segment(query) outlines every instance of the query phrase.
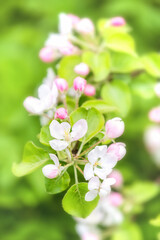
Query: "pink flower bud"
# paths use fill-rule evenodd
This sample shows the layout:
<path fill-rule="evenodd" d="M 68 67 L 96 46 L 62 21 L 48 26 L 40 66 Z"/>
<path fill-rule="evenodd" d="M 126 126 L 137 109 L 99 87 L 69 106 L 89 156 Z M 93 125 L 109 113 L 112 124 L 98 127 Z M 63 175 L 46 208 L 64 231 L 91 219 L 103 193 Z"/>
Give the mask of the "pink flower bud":
<path fill-rule="evenodd" d="M 88 18 L 82 18 L 76 25 L 76 31 L 82 34 L 93 34 L 94 32 L 94 25 L 92 21 Z"/>
<path fill-rule="evenodd" d="M 87 232 L 82 235 L 82 240 L 100 240 L 100 239 L 97 235 L 97 234 Z"/>
<path fill-rule="evenodd" d="M 126 23 L 125 19 L 122 17 L 114 17 L 113 19 L 112 17 L 110 21 L 112 26 L 117 27 L 125 25 Z"/>
<path fill-rule="evenodd" d="M 54 60 L 53 49 L 50 47 L 45 47 L 41 49 L 39 53 L 39 55 L 40 59 L 44 62 L 52 62 Z"/>
<path fill-rule="evenodd" d="M 156 107 L 152 109 L 149 113 L 149 119 L 154 122 L 159 123 L 160 123 L 160 106 L 158 107 Z"/>
<path fill-rule="evenodd" d="M 160 82 L 156 84 L 155 87 L 155 92 L 158 97 L 160 97 Z"/>
<path fill-rule="evenodd" d="M 114 118 L 110 120 L 107 121 L 105 126 L 107 137 L 111 139 L 120 137 L 123 134 L 124 130 L 124 123 L 121 118 L 115 117 L 117 118 Z"/>
<path fill-rule="evenodd" d="M 60 53 L 63 55 L 70 55 L 74 54 L 75 50 L 75 48 L 69 41 L 65 41 L 67 42 L 59 48 Z"/>
<path fill-rule="evenodd" d="M 58 90 L 62 92 L 69 90 L 68 89 L 68 84 L 66 80 L 62 78 L 57 78 L 55 79 L 55 83 L 56 85 Z"/>
<path fill-rule="evenodd" d="M 74 80 L 74 82 L 73 86 L 76 91 L 80 91 L 80 92 L 84 91 L 84 90 L 86 86 L 86 80 L 85 79 L 80 77 L 76 77 Z"/>
<path fill-rule="evenodd" d="M 87 84 L 84 90 L 84 94 L 87 96 L 94 96 L 96 92 L 95 87 L 93 85 L 89 84 Z"/>
<path fill-rule="evenodd" d="M 116 207 L 120 206 L 120 204 L 121 206 L 123 202 L 123 198 L 121 194 L 117 192 L 112 192 L 108 197 L 109 200 L 111 204 L 112 205 Z"/>
<path fill-rule="evenodd" d="M 118 188 L 122 186 L 123 182 L 123 178 L 121 173 L 117 170 L 113 170 L 109 176 L 109 178 L 113 178 L 117 181 L 116 182 L 114 185 L 111 186 L 116 187 Z"/>
<path fill-rule="evenodd" d="M 76 24 L 79 24 L 77 23 L 81 20 L 80 19 L 78 16 L 71 14 L 66 15 L 69 17 L 72 23 L 72 24 L 74 28 Z"/>
<path fill-rule="evenodd" d="M 89 71 L 90 71 L 88 65 L 84 63 L 79 63 L 81 64 L 76 65 L 74 69 L 74 70 L 77 74 L 84 75 L 82 76 L 88 75 Z"/>
<path fill-rule="evenodd" d="M 149 152 L 153 153 L 158 151 L 160 148 L 160 127 L 158 126 L 152 126 L 150 127 L 145 131 L 144 138 L 145 143 L 147 148 Z"/>
<path fill-rule="evenodd" d="M 64 119 L 68 117 L 68 114 L 65 108 L 60 108 L 56 110 L 55 114 L 55 118 Z"/>
<path fill-rule="evenodd" d="M 125 156 L 126 152 L 126 145 L 124 143 L 118 142 L 119 143 L 114 143 L 109 146 L 107 150 L 107 152 L 112 154 L 117 157 L 118 161 L 120 160 Z"/>
<path fill-rule="evenodd" d="M 49 165 L 45 165 L 42 169 L 43 175 L 47 178 L 52 179 L 57 177 L 59 173 L 58 168 L 56 165 L 52 164 L 47 164 Z"/>

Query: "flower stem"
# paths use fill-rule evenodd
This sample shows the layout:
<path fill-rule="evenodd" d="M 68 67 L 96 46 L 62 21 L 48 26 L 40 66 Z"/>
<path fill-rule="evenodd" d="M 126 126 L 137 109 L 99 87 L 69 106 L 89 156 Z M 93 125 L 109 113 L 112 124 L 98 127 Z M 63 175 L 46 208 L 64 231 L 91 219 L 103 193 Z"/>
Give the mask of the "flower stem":
<path fill-rule="evenodd" d="M 70 36 L 70 40 L 77 44 L 87 48 L 95 52 L 97 51 L 97 47 L 96 49 L 95 46 L 92 45 L 85 42 L 81 40 L 76 37 L 72 36 Z"/>
<path fill-rule="evenodd" d="M 78 156 L 81 156 L 85 154 L 90 150 L 102 142 L 104 139 L 99 140 L 97 143 L 96 143 L 87 149 Z"/>
<path fill-rule="evenodd" d="M 84 174 L 80 167 L 77 165 L 76 167 L 83 176 L 84 176 Z"/>
<path fill-rule="evenodd" d="M 74 167 L 75 182 L 77 185 L 78 183 L 78 178 L 77 171 L 75 163 L 73 167 Z"/>

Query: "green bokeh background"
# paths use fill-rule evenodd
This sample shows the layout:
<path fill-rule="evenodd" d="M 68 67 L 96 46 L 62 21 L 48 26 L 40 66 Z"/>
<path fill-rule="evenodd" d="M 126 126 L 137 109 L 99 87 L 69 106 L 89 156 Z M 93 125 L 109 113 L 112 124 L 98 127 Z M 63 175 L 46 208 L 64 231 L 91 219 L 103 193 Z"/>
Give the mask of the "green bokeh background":
<path fill-rule="evenodd" d="M 40 125 L 37 117 L 29 117 L 23 106 L 23 101 L 26 96 L 34 94 L 35 89 L 41 82 L 46 73 L 48 65 L 41 62 L 38 57 L 38 53 L 48 35 L 48 32 L 57 31 L 58 15 L 61 12 L 73 13 L 82 17 L 90 17 L 95 22 L 100 18 L 122 15 L 133 29 L 132 34 L 136 38 L 138 52 L 141 53 L 152 51 L 159 51 L 160 47 L 160 0 L 154 0 L 58 0 L 25 0 L 6 0 L 1 2 L 0 15 L 0 27 L 1 31 L 0 44 L 0 79 L 1 83 L 0 94 L 0 110 L 1 114 L 0 121 L 0 194 L 0 239 L 5 240 L 25 240 L 29 239 L 40 240 L 59 240 L 78 239 L 74 229 L 74 222 L 71 217 L 64 213 L 61 207 L 61 194 L 54 197 L 46 195 L 44 188 L 42 175 L 40 171 L 22 179 L 18 179 L 12 175 L 11 168 L 13 161 L 20 162 L 24 145 L 27 140 L 32 140 L 36 143 Z M 128 154 L 122 167 L 123 172 L 126 174 L 126 178 L 131 179 L 135 177 L 145 179 L 147 175 L 152 180 L 158 172 L 148 155 L 145 151 L 142 140 L 142 132 L 138 137 L 133 134 L 128 136 L 129 147 Z M 157 212 L 158 206 L 158 201 L 154 200 L 156 202 L 148 207 L 144 215 L 140 217 L 138 221 L 141 226 L 145 240 L 154 240 L 151 235 L 156 232 L 154 227 L 149 226 L 147 219 L 147 213 L 154 216 Z M 150 102 L 150 106 L 154 105 L 154 100 Z M 143 121 L 140 120 L 140 124 L 144 126 Z M 138 168 L 135 162 L 139 162 Z M 132 170 L 128 174 L 128 169 Z M 139 124 L 134 122 L 133 127 L 134 130 L 134 124 Z"/>

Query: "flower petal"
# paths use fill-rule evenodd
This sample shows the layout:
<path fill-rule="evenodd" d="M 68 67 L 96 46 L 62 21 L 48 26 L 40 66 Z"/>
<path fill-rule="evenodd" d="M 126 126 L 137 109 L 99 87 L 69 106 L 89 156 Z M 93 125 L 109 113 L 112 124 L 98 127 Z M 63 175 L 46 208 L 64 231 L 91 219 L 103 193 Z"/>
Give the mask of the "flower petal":
<path fill-rule="evenodd" d="M 42 99 L 47 97 L 51 90 L 50 90 L 49 86 L 45 85 L 47 84 L 42 84 L 38 89 L 38 96 L 40 99 L 41 101 Z"/>
<path fill-rule="evenodd" d="M 54 139 L 54 140 L 49 141 L 50 145 L 53 149 L 57 151 L 61 151 L 65 149 L 69 144 L 68 142 L 62 140 L 58 140 Z"/>
<path fill-rule="evenodd" d="M 84 168 L 84 178 L 87 180 L 91 179 L 94 175 L 93 170 L 93 165 L 89 163 L 87 163 Z"/>
<path fill-rule="evenodd" d="M 108 195 L 109 195 L 109 194 L 111 190 L 110 188 L 106 189 L 100 189 L 99 194 L 100 197 L 104 197 Z"/>
<path fill-rule="evenodd" d="M 30 97 L 28 97 L 24 100 L 23 104 L 27 111 L 33 114 L 38 114 L 38 115 L 43 113 L 43 109 L 44 110 L 40 100 L 37 98 L 29 96 Z"/>
<path fill-rule="evenodd" d="M 66 122 L 62 122 L 61 125 L 64 131 L 66 132 L 70 132 L 71 126 L 70 124 Z"/>
<path fill-rule="evenodd" d="M 94 170 L 94 174 L 95 174 L 101 179 L 105 179 L 107 175 L 109 175 L 112 171 L 111 167 L 110 169 L 108 169 L 95 167 Z"/>
<path fill-rule="evenodd" d="M 117 163 L 118 158 L 117 160 L 116 156 L 112 155 L 113 154 L 106 153 L 105 156 L 98 162 L 101 164 L 102 168 L 104 168 L 108 169 L 109 167 L 109 169 L 114 167 Z"/>
<path fill-rule="evenodd" d="M 59 165 L 59 161 L 56 155 L 54 154 L 49 154 L 50 157 L 58 168 Z"/>
<path fill-rule="evenodd" d="M 91 201 L 95 199 L 98 194 L 98 191 L 97 190 L 93 190 L 88 192 L 87 192 L 85 196 L 85 201 Z"/>
<path fill-rule="evenodd" d="M 93 190 L 97 189 L 98 190 L 100 186 L 100 181 L 98 177 L 96 176 L 94 177 L 92 177 L 89 182 L 88 184 L 88 188 L 90 191 Z"/>
<path fill-rule="evenodd" d="M 107 146 L 105 145 L 101 146 L 96 146 L 95 149 L 95 154 L 100 158 L 106 155 L 107 153 Z"/>
<path fill-rule="evenodd" d="M 57 139 L 64 139 L 64 133 L 65 135 L 64 130 L 64 129 L 58 121 L 54 120 L 53 120 L 50 125 L 49 128 L 50 128 L 50 132 L 51 136 Z"/>
<path fill-rule="evenodd" d="M 114 185 L 116 182 L 115 178 L 107 178 L 103 181 L 102 186 L 104 186 L 104 188 L 108 186 Z"/>
<path fill-rule="evenodd" d="M 83 137 L 86 133 L 88 129 L 88 125 L 86 120 L 85 119 L 81 119 L 75 123 L 72 128 L 71 137 L 72 137 L 72 141 L 75 141 Z"/>
<path fill-rule="evenodd" d="M 88 155 L 88 159 L 90 163 L 94 165 L 96 162 L 98 158 L 98 156 L 95 152 L 95 149 L 94 149 L 90 151 Z"/>

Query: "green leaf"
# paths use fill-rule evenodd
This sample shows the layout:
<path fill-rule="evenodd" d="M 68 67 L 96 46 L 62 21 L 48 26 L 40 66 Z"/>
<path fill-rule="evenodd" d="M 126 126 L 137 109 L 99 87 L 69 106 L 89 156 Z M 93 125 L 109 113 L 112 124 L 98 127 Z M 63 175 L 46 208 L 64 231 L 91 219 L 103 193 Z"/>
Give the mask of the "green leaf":
<path fill-rule="evenodd" d="M 28 142 L 25 146 L 24 150 L 23 159 L 21 163 L 13 163 L 12 170 L 13 174 L 18 177 L 20 177 L 28 174 L 32 172 L 38 168 L 38 167 L 42 166 L 45 162 L 49 160 L 49 156 L 47 152 L 41 148 L 37 147 L 33 142 Z"/>
<path fill-rule="evenodd" d="M 94 107 L 96 109 L 100 112 L 103 113 L 105 113 L 117 111 L 117 108 L 113 106 L 110 106 L 109 104 L 102 100 L 91 100 L 87 101 L 81 106 L 87 109 Z"/>
<path fill-rule="evenodd" d="M 142 57 L 142 62 L 146 71 L 151 75 L 155 77 L 160 77 L 160 54 L 156 53 L 151 53 Z"/>
<path fill-rule="evenodd" d="M 71 56 L 67 56 L 63 58 L 62 59 L 59 64 L 58 72 L 58 76 L 67 80 L 70 87 L 73 85 L 73 81 L 76 76 L 78 76 L 74 71 L 74 67 L 81 62 L 81 60 L 80 56 L 73 55 Z"/>
<path fill-rule="evenodd" d="M 110 105 L 116 107 L 118 110 L 119 114 L 123 117 L 125 117 L 128 113 L 130 109 L 131 105 L 131 95 L 130 90 L 127 84 L 123 82 L 121 81 L 123 80 L 115 80 L 110 83 L 105 84 L 102 88 L 101 93 L 102 98 Z"/>
<path fill-rule="evenodd" d="M 54 179 L 51 179 L 45 178 L 45 185 L 47 193 L 52 194 L 60 193 L 61 192 L 67 189 L 69 185 L 70 181 L 70 177 L 68 173 L 66 171 L 65 173 L 61 175 Z"/>
<path fill-rule="evenodd" d="M 53 139 L 53 138 L 50 134 L 49 125 L 46 125 L 42 127 L 40 133 L 40 142 L 45 145 L 48 146 L 50 146 L 49 141 Z"/>
<path fill-rule="evenodd" d="M 85 201 L 85 195 L 88 191 L 88 184 L 86 183 L 81 183 L 77 184 L 76 186 L 76 184 L 71 187 L 67 192 L 64 197 L 62 201 L 62 205 L 65 211 L 70 214 L 76 217 L 85 218 L 92 212 L 97 205 L 99 200 L 99 199 L 98 195 L 94 200 L 89 202 Z"/>
<path fill-rule="evenodd" d="M 97 25 L 98 30 L 102 36 L 104 36 L 108 33 L 113 32 L 117 33 L 120 32 L 124 33 L 122 32 L 128 32 L 130 29 L 127 25 L 116 27 L 111 26 L 110 23 L 110 19 L 99 19 Z"/>
<path fill-rule="evenodd" d="M 160 227 L 160 215 L 159 215 L 155 218 L 150 220 L 150 224 L 157 227 Z"/>
<path fill-rule="evenodd" d="M 115 233 L 113 234 L 111 239 L 114 240 L 143 240 L 142 235 L 142 234 L 138 225 L 133 223 L 125 223 L 127 224 L 123 224 L 120 228 L 113 232 Z"/>
<path fill-rule="evenodd" d="M 94 75 L 94 81 L 101 81 L 105 79 L 108 75 L 109 74 L 111 65 L 110 60 L 110 56 L 108 52 L 98 53 L 90 52 L 92 51 L 87 51 L 86 53 L 85 51 L 82 57 L 82 61 L 86 63 L 89 66 L 92 71 Z"/>
<path fill-rule="evenodd" d="M 152 182 L 137 182 L 132 185 L 128 187 L 124 190 L 125 195 L 132 200 L 132 202 L 136 203 L 137 204 L 141 204 L 146 202 L 150 200 L 156 196 L 159 192 L 159 188 L 158 185 Z"/>
<path fill-rule="evenodd" d="M 112 52 L 111 55 L 111 60 L 112 66 L 111 68 L 112 72 L 123 73 L 127 73 L 139 70 L 144 68 L 142 63 L 141 62 L 140 58 L 133 56 L 130 55 L 125 53 Z"/>
<path fill-rule="evenodd" d="M 133 39 L 129 34 L 120 32 L 119 33 L 111 32 L 110 33 L 105 35 L 106 46 L 110 49 L 116 52 L 120 52 L 129 54 L 133 56 L 137 56 L 136 52 L 135 51 L 135 44 Z"/>
<path fill-rule="evenodd" d="M 82 107 L 78 108 L 78 109 L 71 113 L 70 117 L 71 123 L 71 125 L 75 124 L 78 120 L 82 119 L 86 119 L 86 120 L 88 124 L 88 130 L 85 136 L 84 135 L 85 141 L 84 140 L 85 144 L 87 142 L 92 138 L 99 132 L 100 132 L 104 125 L 104 118 L 102 114 L 96 109 L 95 108 L 91 108 L 88 110 Z"/>

